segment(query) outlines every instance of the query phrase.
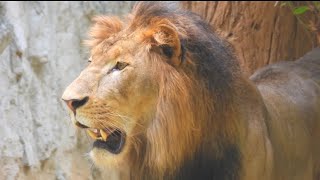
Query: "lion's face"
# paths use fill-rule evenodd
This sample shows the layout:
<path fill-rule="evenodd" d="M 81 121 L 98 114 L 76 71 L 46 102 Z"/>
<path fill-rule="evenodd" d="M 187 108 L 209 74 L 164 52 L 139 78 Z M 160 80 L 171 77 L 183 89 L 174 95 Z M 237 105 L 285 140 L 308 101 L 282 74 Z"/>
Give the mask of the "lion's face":
<path fill-rule="evenodd" d="M 110 161 L 117 162 L 122 158 L 127 150 L 130 140 L 135 134 L 143 132 L 147 117 L 145 116 L 150 116 L 154 107 L 157 96 L 157 84 L 151 71 L 150 65 L 144 50 L 139 50 L 139 44 L 135 43 L 135 38 L 125 38 L 117 37 L 118 41 L 111 45 L 106 41 L 93 48 L 90 60 L 90 64 L 83 70 L 78 78 L 68 86 L 63 95 L 63 99 L 67 100 L 72 113 L 71 115 L 74 123 L 81 128 L 85 128 L 90 136 L 94 138 L 93 149 L 91 153 L 93 160 L 104 158 L 108 165 L 113 165 Z"/>
<path fill-rule="evenodd" d="M 90 64 L 83 70 L 78 78 L 68 86 L 63 95 L 62 99 L 66 101 L 71 113 L 72 120 L 78 127 L 86 129 L 89 135 L 94 139 L 93 148 L 90 154 L 94 162 L 98 165 L 105 167 L 117 167 L 128 164 L 128 159 L 133 149 L 137 150 L 137 143 L 142 143 L 137 137 L 146 137 L 151 125 L 154 131 L 159 129 L 154 120 L 158 105 L 167 100 L 164 96 L 160 102 L 159 98 L 164 91 L 163 84 L 167 84 L 167 89 L 174 89 L 176 84 L 170 82 L 162 77 L 170 76 L 170 79 L 177 79 L 179 75 L 175 69 L 181 62 L 181 48 L 177 30 L 169 21 L 155 19 L 151 26 L 135 29 L 134 23 L 126 28 L 122 28 L 119 20 L 102 16 L 96 19 L 96 24 L 91 30 L 91 51 Z M 152 133 L 151 141 L 157 137 L 156 133 Z M 158 112 L 158 116 L 163 116 L 163 114 Z M 171 127 L 175 129 L 176 125 Z M 175 97 L 179 96 L 171 95 Z"/>

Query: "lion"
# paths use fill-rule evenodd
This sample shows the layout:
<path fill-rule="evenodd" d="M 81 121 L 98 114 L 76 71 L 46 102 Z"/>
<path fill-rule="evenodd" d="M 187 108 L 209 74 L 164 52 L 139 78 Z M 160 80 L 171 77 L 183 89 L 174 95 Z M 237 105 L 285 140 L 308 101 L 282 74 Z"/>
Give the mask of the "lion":
<path fill-rule="evenodd" d="M 233 179 L 252 180 L 262 179 L 269 180 L 310 180 L 319 178 L 320 154 L 320 86 L 320 58 L 306 58 L 292 62 L 285 62 L 268 66 L 258 71 L 248 79 L 242 74 L 235 56 L 230 46 L 216 35 L 207 23 L 202 20 L 199 16 L 170 4 L 150 2 L 140 2 L 135 5 L 131 14 L 124 20 L 108 16 L 98 16 L 94 18 L 95 23 L 89 33 L 90 39 L 85 42 L 92 49 L 89 64 L 81 73 L 66 89 L 62 97 L 69 108 L 72 121 L 78 128 L 86 130 L 94 140 L 90 153 L 90 157 L 96 166 L 102 169 L 112 169 L 123 174 L 122 179 L 144 179 L 148 180 L 165 179 L 208 179 L 229 180 Z"/>

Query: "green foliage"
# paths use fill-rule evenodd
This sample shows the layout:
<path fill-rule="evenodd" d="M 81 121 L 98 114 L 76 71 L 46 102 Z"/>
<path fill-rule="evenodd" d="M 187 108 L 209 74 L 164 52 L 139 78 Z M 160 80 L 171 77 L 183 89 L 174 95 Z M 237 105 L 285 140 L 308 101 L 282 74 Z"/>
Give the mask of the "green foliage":
<path fill-rule="evenodd" d="M 302 14 L 309 10 L 309 7 L 307 6 L 298 6 L 300 7 L 296 7 L 293 11 L 293 14 L 297 15 Z"/>
<path fill-rule="evenodd" d="M 280 6 L 282 9 L 285 8 L 289 8 L 294 16 L 296 17 L 298 22 L 302 25 L 303 29 L 310 35 L 310 39 L 312 39 L 312 36 L 317 37 L 318 41 L 318 45 L 320 45 L 320 1 L 302 1 L 298 2 L 294 1 L 285 1 L 281 2 L 281 1 L 277 1 L 275 5 L 276 6 L 280 2 Z"/>
<path fill-rule="evenodd" d="M 320 1 L 306 1 L 300 2 L 290 1 L 280 2 L 280 7 L 287 6 L 291 9 L 294 15 L 302 15 L 308 11 L 312 12 L 313 13 L 319 13 L 320 11 Z M 279 2 L 278 0 L 277 3 Z"/>

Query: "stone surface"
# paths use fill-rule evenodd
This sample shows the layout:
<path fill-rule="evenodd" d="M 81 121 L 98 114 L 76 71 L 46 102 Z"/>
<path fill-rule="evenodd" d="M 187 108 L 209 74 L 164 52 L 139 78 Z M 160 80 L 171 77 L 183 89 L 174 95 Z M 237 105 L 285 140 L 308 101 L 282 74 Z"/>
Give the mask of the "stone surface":
<path fill-rule="evenodd" d="M 117 174 L 110 172 L 100 172 L 94 168 L 86 156 L 89 146 L 89 139 L 81 132 L 76 131 L 68 117 L 65 107 L 60 98 L 64 89 L 80 72 L 87 62 L 88 54 L 88 49 L 81 44 L 86 35 L 90 22 L 91 17 L 97 14 L 115 14 L 119 15 L 126 14 L 131 8 L 134 2 L 86 2 L 0 2 L 0 128 L 0 180 L 28 179 L 55 179 L 59 180 L 70 179 L 117 179 Z"/>

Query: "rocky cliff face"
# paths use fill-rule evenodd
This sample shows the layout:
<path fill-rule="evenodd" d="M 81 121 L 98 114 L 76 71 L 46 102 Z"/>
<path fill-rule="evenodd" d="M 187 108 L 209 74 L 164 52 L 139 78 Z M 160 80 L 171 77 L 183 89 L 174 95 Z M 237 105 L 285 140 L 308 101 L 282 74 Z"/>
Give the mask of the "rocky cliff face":
<path fill-rule="evenodd" d="M 0 2 L 0 127 L 0 179 L 56 179 L 60 180 L 67 179 L 117 179 L 117 174 L 110 172 L 100 172 L 92 166 L 85 154 L 88 150 L 89 139 L 81 132 L 76 131 L 68 117 L 65 107 L 60 98 L 64 89 L 80 72 L 87 62 L 88 54 L 88 49 L 82 46 L 81 41 L 86 38 L 86 33 L 90 24 L 91 17 L 96 14 L 125 14 L 132 8 L 133 2 L 87 2 Z"/>

